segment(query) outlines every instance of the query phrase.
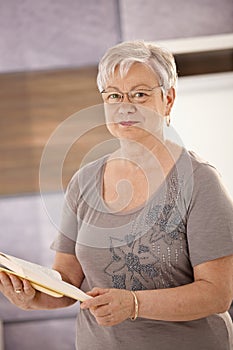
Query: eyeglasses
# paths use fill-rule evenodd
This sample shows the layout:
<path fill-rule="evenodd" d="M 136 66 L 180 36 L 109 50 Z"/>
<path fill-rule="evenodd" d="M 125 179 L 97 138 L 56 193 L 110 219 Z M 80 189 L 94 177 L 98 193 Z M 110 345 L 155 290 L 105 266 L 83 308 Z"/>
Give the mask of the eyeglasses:
<path fill-rule="evenodd" d="M 132 90 L 128 92 L 112 91 L 106 91 L 104 90 L 101 92 L 102 96 L 104 102 L 109 104 L 120 103 L 123 101 L 125 95 L 127 95 L 129 101 L 132 103 L 138 104 L 146 102 L 150 97 L 153 94 L 154 90 L 162 87 L 162 85 L 161 85 L 148 89 Z"/>

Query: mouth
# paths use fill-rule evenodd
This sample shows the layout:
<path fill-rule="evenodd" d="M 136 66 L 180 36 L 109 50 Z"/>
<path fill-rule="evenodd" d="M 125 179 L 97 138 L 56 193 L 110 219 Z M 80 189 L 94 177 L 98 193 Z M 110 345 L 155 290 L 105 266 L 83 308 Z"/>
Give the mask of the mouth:
<path fill-rule="evenodd" d="M 138 121 L 122 121 L 118 123 L 120 125 L 124 127 L 130 127 L 135 125 L 139 123 Z"/>

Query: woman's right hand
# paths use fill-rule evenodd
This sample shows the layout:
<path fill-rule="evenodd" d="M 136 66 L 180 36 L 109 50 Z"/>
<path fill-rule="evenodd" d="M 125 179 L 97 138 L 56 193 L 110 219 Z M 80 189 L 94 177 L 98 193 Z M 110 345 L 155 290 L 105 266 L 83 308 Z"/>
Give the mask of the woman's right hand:
<path fill-rule="evenodd" d="M 30 309 L 30 304 L 31 306 L 32 302 L 36 295 L 36 291 L 31 285 L 29 281 L 25 280 L 20 280 L 17 276 L 5 273 L 6 272 L 0 272 L 0 292 L 2 292 L 5 297 L 13 304 L 22 309 Z"/>

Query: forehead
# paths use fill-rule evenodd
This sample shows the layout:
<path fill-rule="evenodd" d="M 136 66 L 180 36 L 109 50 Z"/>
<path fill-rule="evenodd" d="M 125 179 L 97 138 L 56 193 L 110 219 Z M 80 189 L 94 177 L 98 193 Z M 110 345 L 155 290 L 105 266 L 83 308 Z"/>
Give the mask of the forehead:
<path fill-rule="evenodd" d="M 128 88 L 133 88 L 140 85 L 151 86 L 149 87 L 156 85 L 158 82 L 158 78 L 154 71 L 153 72 L 152 68 L 145 64 L 141 63 L 134 63 L 129 69 L 127 73 L 122 76 L 120 73 L 120 69 L 118 65 L 114 72 L 114 73 L 109 80 L 107 84 L 107 86 L 111 86 L 126 85 L 130 87 Z"/>

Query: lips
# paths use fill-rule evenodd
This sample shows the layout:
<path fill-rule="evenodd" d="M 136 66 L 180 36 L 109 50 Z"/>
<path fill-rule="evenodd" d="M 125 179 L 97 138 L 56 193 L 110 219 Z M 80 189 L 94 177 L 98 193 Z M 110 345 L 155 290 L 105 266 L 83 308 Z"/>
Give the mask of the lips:
<path fill-rule="evenodd" d="M 118 123 L 121 124 L 119 125 L 126 127 L 128 127 L 136 125 L 136 124 L 140 122 L 136 121 L 122 121 Z"/>

